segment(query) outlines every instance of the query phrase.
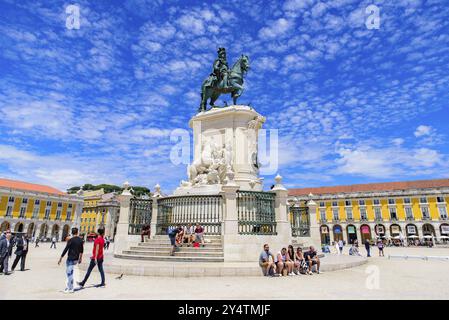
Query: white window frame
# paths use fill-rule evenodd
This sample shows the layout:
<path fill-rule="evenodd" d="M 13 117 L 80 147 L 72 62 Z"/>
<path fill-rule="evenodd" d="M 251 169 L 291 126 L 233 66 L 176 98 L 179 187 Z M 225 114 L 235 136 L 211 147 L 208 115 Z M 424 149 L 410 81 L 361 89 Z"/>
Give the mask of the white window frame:
<path fill-rule="evenodd" d="M 5 217 L 12 217 L 13 210 L 13 206 L 9 205 L 8 205 L 5 212 Z"/>
<path fill-rule="evenodd" d="M 411 206 L 405 206 L 404 209 L 406 216 L 406 220 L 414 220 L 413 210 Z M 409 216 L 408 212 L 409 210 L 411 214 Z"/>
<path fill-rule="evenodd" d="M 375 206 L 377 207 L 374 207 L 375 218 L 377 221 L 381 221 L 383 220 L 382 215 L 381 208 L 379 206 Z"/>
<path fill-rule="evenodd" d="M 360 219 L 363 220 L 368 220 L 367 211 L 365 207 L 362 207 L 358 210 L 360 210 Z M 364 214 L 361 213 L 364 212 Z"/>
<path fill-rule="evenodd" d="M 353 211 L 352 206 L 350 207 L 346 207 L 345 211 L 346 215 L 346 218 L 352 220 L 353 218 Z"/>
<path fill-rule="evenodd" d="M 439 215 L 440 219 L 445 220 L 449 219 L 448 218 L 447 209 L 445 205 L 439 205 L 438 208 Z M 443 210 L 443 214 L 442 212 Z"/>
<path fill-rule="evenodd" d="M 398 220 L 398 216 L 397 211 L 395 206 L 392 206 L 389 208 L 390 220 L 396 220 L 396 221 Z M 395 218 L 392 217 L 392 213 L 394 212 Z"/>
<path fill-rule="evenodd" d="M 326 214 L 326 210 L 324 209 L 320 209 L 320 220 L 323 221 L 327 221 Z"/>
<path fill-rule="evenodd" d="M 412 199 L 409 197 L 405 197 L 404 196 L 403 201 L 405 205 L 410 205 L 412 203 Z M 408 202 L 405 200 L 408 199 Z"/>
<path fill-rule="evenodd" d="M 339 209 L 334 207 L 332 210 L 332 214 L 333 220 L 338 221 L 339 221 Z M 336 212 L 336 216 L 335 214 Z"/>
<path fill-rule="evenodd" d="M 47 207 L 45 210 L 45 212 L 44 219 L 46 220 L 50 220 L 51 210 L 51 209 Z"/>
<path fill-rule="evenodd" d="M 421 206 L 421 212 L 423 221 L 424 220 L 430 220 L 431 216 L 430 218 L 430 211 L 428 207 L 429 206 Z M 427 215 L 424 214 L 425 210 L 427 213 Z"/>
<path fill-rule="evenodd" d="M 26 218 L 26 206 L 22 206 L 20 207 L 19 218 Z"/>

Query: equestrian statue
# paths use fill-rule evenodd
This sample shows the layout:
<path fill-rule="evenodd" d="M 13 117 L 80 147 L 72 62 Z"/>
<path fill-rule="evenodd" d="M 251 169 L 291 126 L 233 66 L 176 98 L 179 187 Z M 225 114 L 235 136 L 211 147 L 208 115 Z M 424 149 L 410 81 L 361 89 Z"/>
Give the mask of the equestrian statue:
<path fill-rule="evenodd" d="M 214 61 L 213 70 L 207 79 L 203 82 L 201 90 L 201 104 L 198 112 L 207 111 L 206 105 L 208 100 L 211 107 L 217 107 L 214 103 L 221 94 L 226 94 L 230 93 L 233 99 L 233 104 L 237 104 L 237 99 L 241 96 L 244 90 L 244 76 L 249 69 L 249 57 L 245 55 L 242 55 L 233 66 L 230 70 L 228 66 L 225 48 L 218 48 L 218 58 Z"/>

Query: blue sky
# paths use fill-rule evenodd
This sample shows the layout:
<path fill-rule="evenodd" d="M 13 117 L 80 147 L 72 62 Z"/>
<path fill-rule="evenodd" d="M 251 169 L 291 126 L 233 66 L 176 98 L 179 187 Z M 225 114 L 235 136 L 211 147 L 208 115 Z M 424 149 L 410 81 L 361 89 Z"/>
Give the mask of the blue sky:
<path fill-rule="evenodd" d="M 246 79 L 246 90 L 239 103 L 249 103 L 268 118 L 264 128 L 279 129 L 279 171 L 288 187 L 299 187 L 449 177 L 449 107 L 449 8 L 446 1 L 425 0 L 365 1 L 341 0 L 326 1 L 308 0 L 266 1 L 157 1 L 143 0 L 121 1 L 0 1 L 0 176 L 56 186 L 61 189 L 83 183 L 107 183 L 120 184 L 126 180 L 133 184 L 152 187 L 159 182 L 166 193 L 172 191 L 186 175 L 185 165 L 173 165 L 168 157 L 171 149 L 170 133 L 177 128 L 188 129 L 188 121 L 197 111 L 201 83 L 209 73 L 218 47 L 227 47 L 229 63 L 233 63 L 241 53 L 249 55 L 251 67 Z M 67 30 L 65 9 L 71 3 L 80 7 L 80 30 Z M 365 9 L 370 3 L 380 7 L 380 29 L 367 29 Z M 265 176 L 266 186 L 271 184 L 274 176 Z"/>

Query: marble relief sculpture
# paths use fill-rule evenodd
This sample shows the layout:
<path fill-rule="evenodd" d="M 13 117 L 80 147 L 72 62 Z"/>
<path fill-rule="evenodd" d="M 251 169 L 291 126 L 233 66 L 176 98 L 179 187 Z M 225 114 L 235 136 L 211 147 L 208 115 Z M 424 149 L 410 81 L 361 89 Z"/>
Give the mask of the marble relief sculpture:
<path fill-rule="evenodd" d="M 230 143 L 226 143 L 221 146 L 216 143 L 213 139 L 205 139 L 202 145 L 202 150 L 200 159 L 195 160 L 188 168 L 188 172 L 189 181 L 182 181 L 181 186 L 185 187 L 189 186 L 224 183 L 227 171 L 232 171 L 232 147 Z"/>

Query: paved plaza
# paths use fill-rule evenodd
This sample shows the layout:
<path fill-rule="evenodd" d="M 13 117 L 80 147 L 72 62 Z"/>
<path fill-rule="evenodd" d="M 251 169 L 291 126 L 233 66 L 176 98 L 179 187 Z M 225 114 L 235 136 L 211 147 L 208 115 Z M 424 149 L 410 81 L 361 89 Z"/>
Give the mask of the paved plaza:
<path fill-rule="evenodd" d="M 64 245 L 59 242 L 57 250 L 51 249 L 49 243 L 42 243 L 38 249 L 32 246 L 27 258 L 27 266 L 30 270 L 23 272 L 17 271 L 9 276 L 0 275 L 0 287 L 7 289 L 0 292 L 0 300 L 7 299 L 192 299 L 196 300 L 215 299 L 377 299 L 449 299 L 449 279 L 447 275 L 449 268 L 449 261 L 407 259 L 388 259 L 388 254 L 397 255 L 406 254 L 410 255 L 449 256 L 449 248 L 386 248 L 386 258 L 376 257 L 377 249 L 373 250 L 375 255 L 369 259 L 367 264 L 349 269 L 326 272 L 319 275 L 275 278 L 251 277 L 217 277 L 185 278 L 137 276 L 124 275 L 119 281 L 116 274 L 106 274 L 106 288 L 96 288 L 91 286 L 100 282 L 99 273 L 94 271 L 85 288 L 72 294 L 62 294 L 65 283 L 65 265 L 58 266 L 57 261 Z M 89 259 L 92 244 L 87 244 L 85 250 L 84 260 Z M 113 249 L 111 247 L 106 256 L 106 261 L 111 258 Z M 376 286 L 376 274 L 379 274 L 379 287 Z M 85 271 L 79 271 L 83 276 Z M 346 254 L 349 248 L 345 248 Z"/>

